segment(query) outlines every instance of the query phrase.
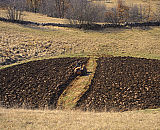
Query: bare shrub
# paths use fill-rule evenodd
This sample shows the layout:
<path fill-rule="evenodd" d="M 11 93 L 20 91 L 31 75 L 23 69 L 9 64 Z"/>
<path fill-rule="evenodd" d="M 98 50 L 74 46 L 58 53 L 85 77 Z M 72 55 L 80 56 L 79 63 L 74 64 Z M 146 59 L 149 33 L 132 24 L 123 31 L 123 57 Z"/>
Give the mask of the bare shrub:
<path fill-rule="evenodd" d="M 70 23 L 73 24 L 92 24 L 94 22 L 102 22 L 104 21 L 104 17 L 105 11 L 106 10 L 104 6 L 92 3 L 93 2 L 89 2 L 86 0 L 72 0 L 71 3 L 70 8 L 69 8 L 67 13 L 66 18 L 69 19 Z"/>
<path fill-rule="evenodd" d="M 147 6 L 141 6 L 140 10 L 142 15 L 142 19 L 141 22 L 149 22 L 151 19 L 151 9 L 149 4 L 147 8 Z"/>
<path fill-rule="evenodd" d="M 8 1 L 6 0 L 0 0 L 0 8 L 2 9 L 6 9 L 6 7 L 8 3 Z"/>
<path fill-rule="evenodd" d="M 125 5 L 125 3 L 120 0 L 118 0 L 117 6 L 113 8 L 107 10 L 105 14 L 105 22 L 110 23 L 118 24 L 119 23 L 136 22 L 146 22 L 157 21 L 159 19 L 157 13 L 153 12 L 150 6 L 150 4 L 149 4 L 145 6 L 140 5 L 136 4 L 133 4 L 129 6 Z"/>
<path fill-rule="evenodd" d="M 139 7 L 136 3 L 136 5 L 132 5 L 130 6 L 129 15 L 129 20 L 127 21 L 132 22 L 141 22 L 143 17 L 142 8 L 141 4 Z"/>
<path fill-rule="evenodd" d="M 132 22 L 151 22 L 156 21 L 156 17 L 157 13 L 153 12 L 153 11 L 150 6 L 150 4 L 146 5 L 148 6 L 136 5 L 134 5 L 130 6 L 129 15 L 129 21 Z"/>
<path fill-rule="evenodd" d="M 11 20 L 22 20 L 22 11 L 20 10 L 18 10 L 14 7 L 8 7 L 7 12 L 7 18 Z"/>
<path fill-rule="evenodd" d="M 105 16 L 105 22 L 110 23 L 114 23 L 115 24 L 119 23 L 118 15 L 117 12 L 116 7 L 114 8 L 112 8 L 106 11 Z"/>
<path fill-rule="evenodd" d="M 117 2 L 117 6 L 108 10 L 107 11 L 105 15 L 105 22 L 117 24 L 119 23 L 123 23 L 128 22 L 129 12 L 129 7 L 125 4 L 126 3 L 121 0 L 118 0 Z"/>
<path fill-rule="evenodd" d="M 41 7 L 44 0 L 26 0 L 27 10 L 33 12 L 37 13 L 38 12 L 39 12 L 40 7 Z"/>
<path fill-rule="evenodd" d="M 129 8 L 125 3 L 124 1 L 120 0 L 118 0 L 117 3 L 117 10 L 118 18 L 118 22 L 121 23 L 128 22 L 129 12 Z"/>
<path fill-rule="evenodd" d="M 156 13 L 154 13 L 155 19 L 155 21 L 160 22 L 160 2 L 159 2 L 156 7 Z"/>
<path fill-rule="evenodd" d="M 61 18 L 65 18 L 64 17 L 70 4 L 70 0 L 27 0 L 27 10 L 33 12 L 38 13 L 38 12 L 43 14 L 47 14 L 49 16 Z"/>
<path fill-rule="evenodd" d="M 7 4 L 7 18 L 11 20 L 22 20 L 22 13 L 24 9 L 24 3 L 23 2 L 25 1 L 21 0 L 10 0 L 9 4 Z"/>
<path fill-rule="evenodd" d="M 41 2 L 36 6 L 36 8 L 37 6 L 36 11 L 34 11 L 33 7 L 28 3 L 27 5 L 29 6 L 30 5 L 30 7 L 28 7 L 29 11 L 42 13 L 42 14 L 46 14 L 48 16 L 62 18 L 64 18 L 65 15 L 69 6 L 70 0 L 41 0 Z"/>
<path fill-rule="evenodd" d="M 70 0 L 54 0 L 55 2 L 55 6 L 56 12 L 59 18 L 64 18 L 65 15 L 67 11 L 70 6 Z"/>
<path fill-rule="evenodd" d="M 159 18 L 160 10 L 160 4 L 157 4 L 157 10 L 153 10 L 155 9 L 151 8 L 151 5 L 150 0 L 149 0 L 146 5 L 132 5 L 130 8 L 130 13 L 129 11 L 130 16 L 129 17 L 130 21 L 137 22 L 154 22 L 159 21 L 160 17 Z"/>

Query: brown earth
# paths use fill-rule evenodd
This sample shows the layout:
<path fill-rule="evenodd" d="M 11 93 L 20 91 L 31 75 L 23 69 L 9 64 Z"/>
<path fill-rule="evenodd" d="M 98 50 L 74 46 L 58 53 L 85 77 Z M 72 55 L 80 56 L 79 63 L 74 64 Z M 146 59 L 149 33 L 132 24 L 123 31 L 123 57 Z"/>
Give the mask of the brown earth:
<path fill-rule="evenodd" d="M 92 80 L 86 77 L 87 81 L 91 80 L 91 84 L 87 92 L 85 87 L 86 87 L 87 82 L 83 82 L 84 77 L 80 78 L 80 82 L 75 83 L 77 80 L 73 74 L 74 67 L 78 61 L 82 62 L 86 64 L 89 58 L 64 58 L 50 59 L 39 61 L 34 61 L 3 69 L 0 70 L 0 97 L 1 105 L 5 107 L 21 107 L 25 106 L 25 108 L 42 108 L 47 107 L 52 108 L 56 108 L 58 104 L 57 103 L 61 95 L 63 98 L 61 103 L 66 107 L 75 105 L 69 103 L 75 103 L 78 109 L 86 110 L 107 111 L 122 111 L 139 109 L 156 108 L 160 107 L 160 61 L 151 59 L 140 58 L 126 57 L 111 57 L 105 58 L 103 57 L 98 59 L 97 63 L 97 67 L 94 76 Z M 66 89 L 69 84 L 71 89 Z M 64 94 L 66 91 L 69 97 Z M 76 88 L 72 86 L 73 82 Z M 73 99 L 71 102 L 67 102 L 71 99 Z M 83 88 L 77 89 L 82 86 Z M 85 94 L 83 90 L 82 89 L 86 91 Z M 80 99 L 77 103 L 77 101 L 80 97 Z"/>
<path fill-rule="evenodd" d="M 34 61 L 18 65 L 3 69 L 0 70 L 0 97 L 1 105 L 8 108 L 11 107 L 17 107 L 34 108 L 38 108 L 51 107 L 55 109 L 58 98 L 63 91 L 66 87 L 75 77 L 73 73 L 74 68 L 78 61 L 79 62 L 86 63 L 88 59 L 89 58 L 57 58 L 55 59 L 49 59 L 38 61 Z"/>
<path fill-rule="evenodd" d="M 126 57 L 112 57 L 110 58 L 100 58 L 97 62 L 97 68 L 93 79 L 89 89 L 78 102 L 77 107 L 82 109 L 85 110 L 108 111 L 122 111 L 139 109 L 156 108 L 160 107 L 160 60 L 156 60 L 140 58 Z"/>

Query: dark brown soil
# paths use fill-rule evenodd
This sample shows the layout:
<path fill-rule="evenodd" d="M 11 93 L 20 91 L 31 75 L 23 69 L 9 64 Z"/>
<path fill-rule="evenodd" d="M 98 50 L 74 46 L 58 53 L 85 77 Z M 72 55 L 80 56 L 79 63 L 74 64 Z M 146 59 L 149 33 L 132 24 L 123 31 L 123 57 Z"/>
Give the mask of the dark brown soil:
<path fill-rule="evenodd" d="M 1 105 L 8 108 L 13 107 L 20 107 L 25 106 L 25 108 L 37 108 L 50 107 L 55 108 L 56 106 L 57 101 L 60 95 L 66 87 L 75 77 L 73 74 L 74 68 L 77 63 L 77 62 L 81 62 L 86 63 L 88 59 L 89 58 L 58 58 L 56 59 L 51 59 L 39 61 L 34 61 L 7 68 L 0 70 L 0 97 Z"/>
<path fill-rule="evenodd" d="M 93 79 L 89 89 L 82 97 L 78 102 L 77 107 L 82 109 L 84 110 L 107 111 L 119 111 L 134 110 L 152 108 L 156 108 L 160 107 L 160 60 L 154 60 L 141 58 L 123 57 L 112 57 L 110 58 L 100 58 L 97 62 L 98 65 Z"/>

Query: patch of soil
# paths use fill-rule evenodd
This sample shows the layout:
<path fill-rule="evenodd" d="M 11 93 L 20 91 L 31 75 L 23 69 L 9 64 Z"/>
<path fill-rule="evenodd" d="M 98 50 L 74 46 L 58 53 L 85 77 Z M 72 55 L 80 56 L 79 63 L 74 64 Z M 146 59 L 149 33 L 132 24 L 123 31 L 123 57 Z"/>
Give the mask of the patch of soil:
<path fill-rule="evenodd" d="M 49 59 L 38 61 L 34 61 L 18 65 L 3 69 L 0 70 L 0 97 L 1 105 L 8 108 L 13 107 L 20 107 L 25 106 L 25 108 L 39 108 L 50 107 L 55 108 L 59 97 L 64 90 L 67 86 L 75 77 L 73 74 L 74 68 L 78 61 L 86 64 L 88 60 L 88 58 L 57 58 L 55 59 Z"/>
<path fill-rule="evenodd" d="M 111 57 L 109 58 L 100 58 L 97 62 L 97 68 L 93 79 L 89 89 L 82 97 L 78 102 L 77 107 L 82 109 L 84 110 L 107 111 L 119 111 L 134 110 L 152 108 L 156 108 L 160 107 L 160 60 L 148 59 L 141 58 L 125 57 Z"/>

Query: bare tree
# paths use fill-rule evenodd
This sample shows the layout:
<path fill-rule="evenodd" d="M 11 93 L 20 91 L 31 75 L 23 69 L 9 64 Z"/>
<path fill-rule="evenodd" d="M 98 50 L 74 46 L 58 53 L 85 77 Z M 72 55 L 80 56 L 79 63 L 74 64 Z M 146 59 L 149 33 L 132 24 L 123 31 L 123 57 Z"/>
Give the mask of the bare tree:
<path fill-rule="evenodd" d="M 27 6 L 27 8 L 28 10 L 36 13 L 39 12 L 40 7 L 41 7 L 44 0 L 26 0 Z"/>
<path fill-rule="evenodd" d="M 86 0 L 72 0 L 71 3 L 70 8 L 68 10 L 66 17 L 67 18 L 69 19 L 70 23 L 75 24 L 92 24 L 94 22 L 100 22 L 104 21 L 104 16 L 105 10 L 106 10 L 104 6 L 95 4 Z"/>
<path fill-rule="evenodd" d="M 7 6 L 9 2 L 8 0 L 0 0 L 0 7 L 5 9 Z"/>
<path fill-rule="evenodd" d="M 7 5 L 7 18 L 11 20 L 22 20 L 22 12 L 24 9 L 24 3 L 23 2 L 25 1 L 21 0 L 9 0 L 9 3 Z"/>
<path fill-rule="evenodd" d="M 141 4 L 139 7 L 137 4 L 133 5 L 133 3 L 130 7 L 129 13 L 129 17 L 128 21 L 131 22 L 141 22 L 143 17 L 142 8 Z"/>
<path fill-rule="evenodd" d="M 138 5 L 136 4 L 132 4 L 131 6 L 126 6 L 125 3 L 121 2 L 121 0 L 119 0 L 117 5 L 118 6 L 107 10 L 105 16 L 105 22 L 117 24 L 117 23 L 134 22 L 144 22 L 153 21 L 155 20 L 154 15 L 156 14 L 151 14 L 151 9 L 150 5 L 146 6 Z"/>
<path fill-rule="evenodd" d="M 106 11 L 105 16 L 105 22 L 110 23 L 114 23 L 115 24 L 119 23 L 118 15 L 116 7 L 115 8 L 111 8 Z"/>
<path fill-rule="evenodd" d="M 64 18 L 66 12 L 70 6 L 71 2 L 70 4 L 70 0 L 54 0 L 55 2 L 55 8 L 57 12 L 57 16 L 60 18 Z"/>
<path fill-rule="evenodd" d="M 43 14 L 47 14 L 49 16 L 53 17 L 64 18 L 68 9 L 70 6 L 70 0 L 41 0 L 41 3 L 40 1 L 39 6 L 37 6 L 36 12 L 42 13 Z M 34 9 L 30 10 L 28 11 L 34 11 L 32 10 Z"/>
<path fill-rule="evenodd" d="M 105 15 L 105 21 L 109 23 L 113 23 L 116 24 L 128 22 L 129 12 L 129 8 L 125 3 L 124 1 L 120 0 L 117 1 L 117 6 L 108 10 L 107 11 Z"/>
<path fill-rule="evenodd" d="M 155 21 L 160 22 L 160 1 L 157 5 L 156 9 L 156 13 L 154 13 L 155 17 Z"/>

